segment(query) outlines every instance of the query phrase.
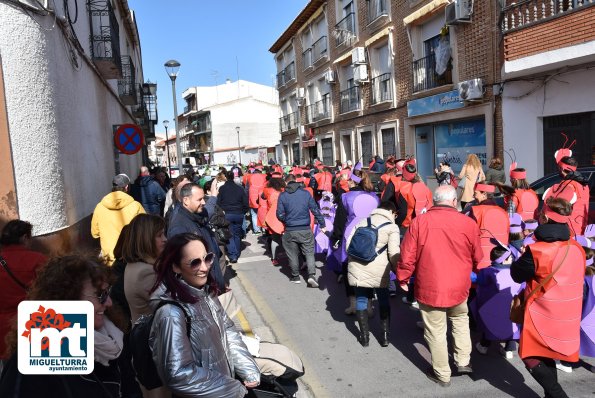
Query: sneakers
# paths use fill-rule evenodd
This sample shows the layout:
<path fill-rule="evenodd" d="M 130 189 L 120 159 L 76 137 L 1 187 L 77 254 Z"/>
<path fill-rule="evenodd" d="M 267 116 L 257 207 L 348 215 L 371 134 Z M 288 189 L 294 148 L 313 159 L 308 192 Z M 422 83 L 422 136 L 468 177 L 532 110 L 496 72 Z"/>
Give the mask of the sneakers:
<path fill-rule="evenodd" d="M 413 302 L 408 301 L 407 297 L 402 297 L 402 302 L 406 304 L 411 306 L 412 308 L 419 309 L 419 305 L 417 301 L 413 301 Z"/>
<path fill-rule="evenodd" d="M 479 342 L 477 342 L 475 346 L 476 350 L 482 355 L 487 355 L 488 349 L 489 347 L 484 346 Z"/>
<path fill-rule="evenodd" d="M 512 359 L 514 355 L 514 352 L 512 351 L 506 350 L 506 348 L 504 347 L 500 347 L 499 351 L 502 356 L 507 359 Z"/>
<path fill-rule="evenodd" d="M 463 366 L 457 364 L 457 370 L 458 374 L 464 375 L 465 374 L 469 374 L 473 373 L 473 370 L 470 364 Z"/>
<path fill-rule="evenodd" d="M 307 282 L 308 286 L 314 288 L 318 288 L 319 286 L 319 285 L 315 279 L 315 277 L 314 275 L 310 275 L 307 280 Z"/>
<path fill-rule="evenodd" d="M 441 387 L 450 387 L 451 383 L 450 381 L 446 381 L 446 382 L 439 379 L 432 368 L 429 368 L 425 373 L 426 377 L 432 381 L 436 383 Z"/>
<path fill-rule="evenodd" d="M 301 283 L 300 277 L 298 276 L 294 276 L 290 278 L 290 280 L 292 283 L 299 284 Z"/>
<path fill-rule="evenodd" d="M 274 259 L 271 260 L 273 266 L 279 266 L 280 264 L 278 260 Z"/>
<path fill-rule="evenodd" d="M 557 360 L 556 361 L 556 367 L 557 369 L 566 373 L 572 373 L 573 368 L 570 366 Z"/>

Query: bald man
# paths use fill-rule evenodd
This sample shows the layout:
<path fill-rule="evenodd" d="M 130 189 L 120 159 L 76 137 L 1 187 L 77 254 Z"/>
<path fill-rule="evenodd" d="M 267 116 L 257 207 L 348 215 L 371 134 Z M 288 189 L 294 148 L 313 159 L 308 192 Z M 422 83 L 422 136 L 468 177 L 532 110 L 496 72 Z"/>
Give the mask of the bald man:
<path fill-rule="evenodd" d="M 142 166 L 138 176 L 131 191 L 132 195 L 136 201 L 140 202 L 148 214 L 161 215 L 161 204 L 165 202 L 165 192 L 161 187 L 158 181 L 156 181 L 149 173 L 147 166 Z"/>

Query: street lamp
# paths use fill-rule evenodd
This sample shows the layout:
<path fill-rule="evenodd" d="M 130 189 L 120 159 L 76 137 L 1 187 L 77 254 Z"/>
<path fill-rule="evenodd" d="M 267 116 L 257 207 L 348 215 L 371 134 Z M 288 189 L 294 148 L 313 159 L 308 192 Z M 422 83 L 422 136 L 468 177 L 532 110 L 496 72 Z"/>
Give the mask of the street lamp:
<path fill-rule="evenodd" d="M 174 118 L 176 133 L 176 147 L 178 162 L 178 166 L 181 174 L 183 169 L 182 162 L 182 154 L 180 144 L 180 136 L 178 128 L 178 124 L 177 101 L 176 96 L 175 81 L 179 71 L 181 65 L 178 61 L 174 60 L 169 60 L 164 64 L 166 71 L 172 82 L 172 92 L 174 107 Z"/>
<path fill-rule="evenodd" d="M 164 120 L 163 123 L 164 128 L 165 126 L 166 142 L 166 149 L 168 164 L 168 177 L 171 177 L 171 165 L 169 153 L 169 145 L 168 130 L 169 122 L 168 120 Z"/>
<path fill-rule="evenodd" d="M 238 152 L 239 164 L 243 163 L 242 162 L 241 160 L 240 143 L 240 127 L 238 126 L 235 128 L 237 133 L 238 147 Z"/>

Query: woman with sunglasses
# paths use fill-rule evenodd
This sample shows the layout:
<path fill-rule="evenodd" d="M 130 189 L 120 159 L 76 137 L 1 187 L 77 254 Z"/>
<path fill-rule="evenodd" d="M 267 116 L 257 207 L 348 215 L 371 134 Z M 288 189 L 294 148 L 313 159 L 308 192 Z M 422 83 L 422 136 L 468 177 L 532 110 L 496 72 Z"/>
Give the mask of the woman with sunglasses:
<path fill-rule="evenodd" d="M 17 365 L 17 332 L 16 323 L 7 340 L 12 355 L 4 371 L 0 384 L 0 397 L 36 398 L 41 396 L 62 397 L 83 397 L 87 398 L 114 397 L 140 398 L 141 396 L 129 361 L 124 360 L 121 356 L 123 348 L 123 337 L 126 320 L 117 307 L 113 307 L 109 294 L 111 280 L 109 268 L 96 257 L 73 254 L 61 257 L 54 257 L 40 270 L 27 299 L 34 300 L 89 300 L 94 306 L 94 371 L 87 375 L 25 375 L 19 373 Z"/>
<path fill-rule="evenodd" d="M 206 252 L 207 245 L 203 238 L 191 233 L 177 234 L 169 240 L 156 265 L 157 277 L 151 298 L 155 305 L 161 300 L 178 301 L 185 311 L 173 305 L 165 305 L 158 309 L 154 316 L 149 342 L 158 374 L 172 394 L 187 397 L 243 397 L 247 392 L 246 387 L 256 387 L 260 380 L 260 373 L 256 364 L 243 342 L 233 322 L 229 319 L 217 298 L 218 288 L 209 271 L 214 259 L 214 254 Z M 192 319 L 190 335 L 186 332 L 186 314 Z M 242 379 L 243 383 L 235 379 L 235 374 Z"/>

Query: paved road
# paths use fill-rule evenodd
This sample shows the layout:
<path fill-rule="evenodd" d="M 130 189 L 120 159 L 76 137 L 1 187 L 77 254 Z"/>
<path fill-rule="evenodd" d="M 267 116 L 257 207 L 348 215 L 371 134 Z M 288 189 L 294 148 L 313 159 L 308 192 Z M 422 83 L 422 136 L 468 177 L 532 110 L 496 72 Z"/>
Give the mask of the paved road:
<path fill-rule="evenodd" d="M 414 325 L 420 318 L 419 313 L 403 304 L 400 296 L 392 298 L 391 345 L 382 349 L 377 340 L 379 329 L 377 314 L 371 322 L 372 335 L 369 348 L 361 347 L 356 339 L 357 323 L 354 317 L 344 315 L 343 311 L 347 304 L 343 285 L 337 284 L 335 276 L 319 264 L 319 289 L 308 288 L 305 282 L 294 284 L 288 281 L 289 271 L 285 260 L 282 267 L 273 267 L 264 253 L 264 247 L 252 234 L 245 239 L 246 247 L 238 264 L 233 265 L 238 275 L 232 281 L 232 287 L 253 330 L 265 340 L 276 340 L 288 346 L 301 356 L 306 368 L 300 395 L 320 397 L 508 397 L 536 398 L 543 396 L 543 391 L 526 370 L 517 356 L 509 361 L 500 356 L 495 345 L 485 357 L 474 351 L 472 357 L 474 376 L 453 377 L 451 388 L 441 388 L 427 379 L 423 373 L 429 366 L 429 353 L 423 341 L 423 332 Z M 574 370 L 573 374 L 558 373 L 561 383 L 570 397 L 593 397 L 595 393 L 595 375 L 585 367 Z"/>

